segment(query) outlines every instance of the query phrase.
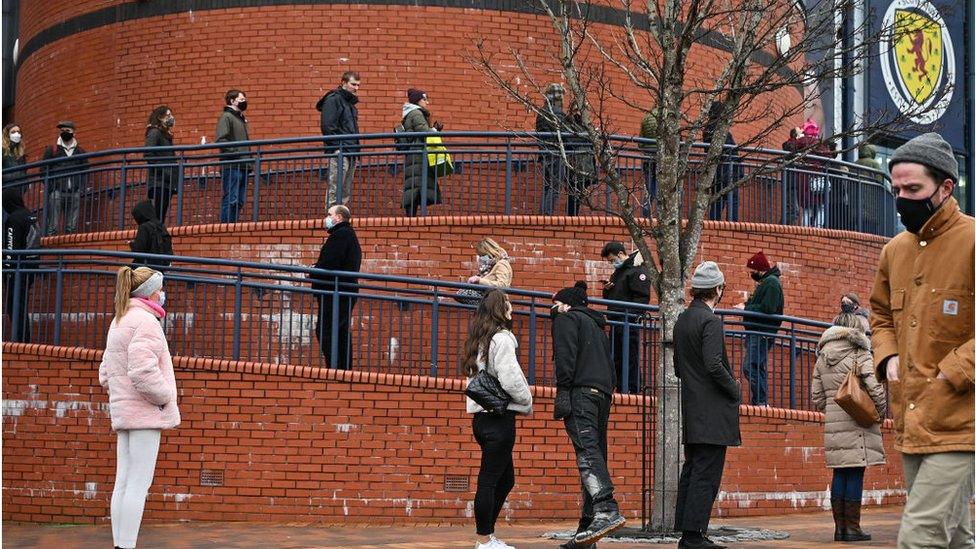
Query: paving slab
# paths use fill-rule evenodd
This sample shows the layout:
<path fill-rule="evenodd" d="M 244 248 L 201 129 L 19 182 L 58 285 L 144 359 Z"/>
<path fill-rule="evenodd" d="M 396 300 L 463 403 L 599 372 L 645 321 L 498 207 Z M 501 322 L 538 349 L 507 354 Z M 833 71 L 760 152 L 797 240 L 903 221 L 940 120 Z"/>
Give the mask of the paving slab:
<path fill-rule="evenodd" d="M 426 549 L 473 548 L 475 543 L 473 520 L 471 524 L 413 524 L 402 526 L 333 526 L 317 524 L 215 523 L 190 522 L 161 524 L 153 523 L 144 524 L 139 537 L 139 549 L 302 549 L 335 548 L 363 549 L 380 548 Z M 894 547 L 900 521 L 901 507 L 864 508 L 861 526 L 873 535 L 873 541 L 854 544 L 836 543 L 832 540 L 833 524 L 830 512 L 824 512 L 713 520 L 711 527 L 727 526 L 759 528 L 789 532 L 790 539 L 730 544 L 734 549 L 790 549 L 836 547 Z M 112 547 L 111 528 L 107 525 L 43 525 L 4 522 L 2 526 L 2 548 L 33 548 L 82 549 Z M 519 549 L 555 548 L 560 542 L 542 538 L 543 533 L 576 528 L 575 522 L 520 522 L 498 524 L 497 535 Z M 621 549 L 675 547 L 676 544 L 601 543 L 600 548 Z"/>

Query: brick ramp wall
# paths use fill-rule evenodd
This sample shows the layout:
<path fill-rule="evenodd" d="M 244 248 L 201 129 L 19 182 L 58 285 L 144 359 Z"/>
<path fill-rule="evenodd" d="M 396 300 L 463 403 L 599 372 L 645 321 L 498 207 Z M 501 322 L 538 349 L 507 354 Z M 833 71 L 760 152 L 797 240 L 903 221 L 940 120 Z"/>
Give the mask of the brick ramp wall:
<path fill-rule="evenodd" d="M 157 521 L 316 521 L 328 523 L 408 523 L 414 521 L 471 522 L 479 453 L 460 394 L 460 380 L 330 371 L 304 367 L 176 358 L 183 425 L 164 434 L 154 482 L 148 498 L 146 520 Z M 106 395 L 96 382 L 100 351 L 4 343 L 3 402 L 3 521 L 96 523 L 107 521 L 115 462 Z M 757 515 L 818 509 L 827 505 L 829 474 L 823 464 L 821 414 L 742 407 L 743 448 L 731 449 L 716 513 L 721 516 Z M 552 389 L 535 387 L 535 415 L 520 420 L 515 454 L 518 481 L 503 514 L 506 520 L 575 518 L 578 512 L 578 482 L 571 447 L 560 423 L 552 420 Z M 638 397 L 616 397 L 610 429 L 611 468 L 622 508 L 631 519 L 639 516 L 641 420 Z M 869 469 L 866 478 L 866 499 L 870 504 L 902 502 L 900 462 L 891 450 L 890 421 L 884 428 L 890 464 Z M 444 475 L 467 476 L 472 488 L 464 492 L 444 492 Z M 200 487 L 200 470 L 223 471 L 223 487 Z"/>

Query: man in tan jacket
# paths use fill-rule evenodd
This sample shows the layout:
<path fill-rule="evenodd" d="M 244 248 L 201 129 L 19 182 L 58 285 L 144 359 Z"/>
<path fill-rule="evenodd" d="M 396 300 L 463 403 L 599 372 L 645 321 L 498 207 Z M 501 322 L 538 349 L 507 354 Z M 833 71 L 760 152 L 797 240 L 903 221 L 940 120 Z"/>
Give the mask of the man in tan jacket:
<path fill-rule="evenodd" d="M 894 237 L 883 249 L 871 298 L 874 359 L 880 379 L 887 379 L 896 432 L 895 448 L 903 454 L 907 498 L 898 539 L 898 548 L 937 547 L 974 547 L 973 520 L 968 503 L 973 494 L 974 458 L 974 263 L 974 218 L 963 215 L 951 193 L 958 180 L 958 165 L 950 145 L 934 132 L 914 138 L 894 152 L 890 165 L 897 210 L 907 230 Z"/>

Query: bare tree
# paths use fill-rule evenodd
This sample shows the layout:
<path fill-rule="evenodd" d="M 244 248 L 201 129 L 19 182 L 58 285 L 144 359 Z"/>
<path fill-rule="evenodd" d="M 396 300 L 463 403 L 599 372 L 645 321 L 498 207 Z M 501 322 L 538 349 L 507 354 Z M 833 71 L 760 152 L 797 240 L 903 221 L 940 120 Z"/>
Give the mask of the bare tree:
<path fill-rule="evenodd" d="M 617 8 L 571 0 L 535 0 L 540 14 L 551 22 L 557 47 L 550 52 L 557 61 L 560 80 L 565 83 L 576 118 L 569 119 L 538 100 L 547 81 L 556 77 L 542 67 L 531 66 L 522 52 L 509 45 L 501 63 L 494 45 L 480 40 L 469 60 L 517 102 L 569 135 L 591 144 L 595 171 L 576 175 L 597 179 L 612 193 L 609 207 L 582 189 L 569 189 L 592 208 L 620 218 L 648 266 L 660 309 L 661 352 L 655 370 L 656 439 L 652 530 L 669 531 L 673 526 L 678 477 L 665 471 L 680 463 L 680 429 L 678 380 L 674 377 L 672 337 L 674 322 L 683 310 L 685 281 L 699 247 L 704 218 L 713 202 L 758 178 L 777 176 L 786 165 L 804 161 L 811 149 L 791 155 L 756 155 L 750 170 L 734 180 L 716 181 L 716 170 L 731 152 L 724 144 L 733 124 L 759 128 L 736 145 L 736 150 L 766 142 L 771 134 L 790 127 L 789 122 L 815 116 L 822 92 L 819 83 L 834 78 L 848 78 L 864 71 L 868 48 L 895 29 L 847 28 L 839 33 L 835 13 L 848 14 L 857 0 L 821 0 L 814 5 L 800 0 L 661 0 L 641 4 L 623 0 Z M 635 214 L 635 197 L 640 187 L 622 175 L 619 159 L 637 150 L 616 137 L 610 110 L 627 107 L 653 117 L 655 132 L 645 146 L 653 151 L 657 183 L 657 217 L 650 219 Z M 833 139 L 866 140 L 881 132 L 901 129 L 915 113 L 877 112 L 861 121 L 858 127 L 835 133 Z M 707 77 L 691 70 L 692 50 L 702 55 L 706 46 L 718 62 L 718 69 Z M 571 160 L 577 152 L 558 134 L 553 141 L 569 171 L 585 170 Z M 614 27 L 594 24 L 594 14 L 601 11 L 622 23 Z M 786 95 L 798 97 L 788 104 L 770 100 Z M 615 88 L 609 75 L 626 84 Z M 684 200 L 691 203 L 682 217 Z"/>

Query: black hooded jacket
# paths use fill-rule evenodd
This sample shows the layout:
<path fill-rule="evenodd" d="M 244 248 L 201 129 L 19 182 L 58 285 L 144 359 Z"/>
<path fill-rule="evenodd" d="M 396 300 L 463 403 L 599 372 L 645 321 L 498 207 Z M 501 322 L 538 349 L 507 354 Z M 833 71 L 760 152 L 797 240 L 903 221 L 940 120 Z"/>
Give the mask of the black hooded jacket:
<path fill-rule="evenodd" d="M 136 204 L 132 211 L 132 216 L 138 224 L 136 238 L 130 242 L 130 248 L 132 252 L 166 255 L 173 255 L 172 240 L 167 230 L 157 218 L 154 207 L 150 201 L 146 200 Z M 168 266 L 170 262 L 161 260 L 150 260 L 138 259 L 134 262 L 138 264 Z"/>
<path fill-rule="evenodd" d="M 36 224 L 36 219 L 26 207 L 21 193 L 16 189 L 5 189 L 2 194 L 2 205 L 4 213 L 3 220 L 3 250 L 18 250 L 27 248 L 28 236 L 32 226 Z M 11 257 L 5 253 L 4 257 L 5 263 L 10 261 Z M 13 268 L 7 265 L 3 268 Z"/>
<path fill-rule="evenodd" d="M 591 387 L 611 395 L 615 386 L 615 371 L 610 356 L 610 342 L 605 332 L 606 320 L 603 314 L 584 306 L 575 306 L 564 313 L 556 313 L 552 323 L 553 355 L 556 383 L 558 389 L 563 390 L 579 387 Z"/>
<path fill-rule="evenodd" d="M 358 117 L 358 110 L 356 106 L 359 100 L 357 96 L 339 86 L 325 94 L 316 104 L 316 109 L 321 112 L 320 121 L 320 128 L 323 135 L 329 136 L 336 135 L 359 134 Z M 335 152 L 341 142 L 344 151 L 355 152 L 359 150 L 359 138 L 349 138 L 340 140 L 329 140 L 326 145 L 326 152 Z"/>

